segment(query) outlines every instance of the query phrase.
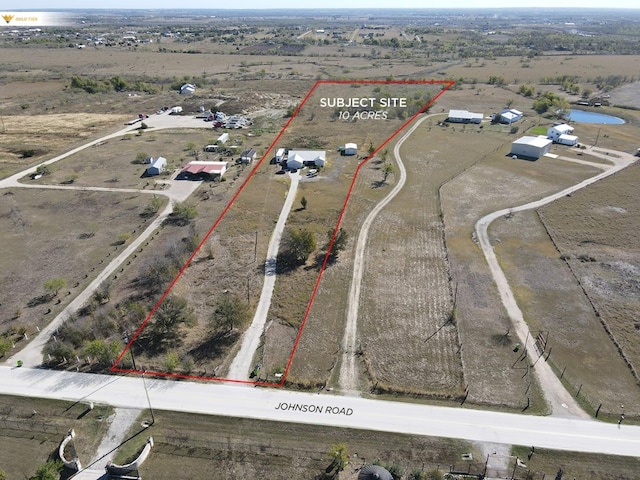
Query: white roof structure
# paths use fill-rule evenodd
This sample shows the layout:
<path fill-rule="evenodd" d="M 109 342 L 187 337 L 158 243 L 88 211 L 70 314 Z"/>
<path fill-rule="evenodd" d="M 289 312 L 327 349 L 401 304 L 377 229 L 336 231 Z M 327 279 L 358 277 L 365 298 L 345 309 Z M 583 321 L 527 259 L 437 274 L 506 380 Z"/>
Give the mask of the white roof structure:
<path fill-rule="evenodd" d="M 221 176 L 225 173 L 227 168 L 228 162 L 192 161 L 183 168 L 182 172 L 187 172 L 194 175 L 199 173 L 216 174 Z"/>
<path fill-rule="evenodd" d="M 290 150 L 288 154 L 288 159 L 295 159 L 302 162 L 313 162 L 317 164 L 319 160 L 320 161 L 324 162 L 326 158 L 326 151 L 314 150 Z"/>
<path fill-rule="evenodd" d="M 454 120 L 471 122 L 475 121 L 478 122 L 482 120 L 484 116 L 482 113 L 476 113 L 465 110 L 449 110 L 448 120 Z"/>
<path fill-rule="evenodd" d="M 507 109 L 509 110 L 504 110 L 500 115 L 501 118 L 508 123 L 511 123 L 517 121 L 521 118 L 522 118 L 523 113 L 520 111 L 513 109 Z"/>
<path fill-rule="evenodd" d="M 546 136 L 550 136 L 554 133 L 557 135 L 561 135 L 570 134 L 574 131 L 573 127 L 567 124 L 558 124 L 560 125 L 555 125 L 549 128 Z"/>
<path fill-rule="evenodd" d="M 551 144 L 552 141 L 542 136 L 524 136 L 511 143 L 514 145 L 527 145 L 539 148 L 544 148 Z"/>
<path fill-rule="evenodd" d="M 187 83 L 186 82 L 180 89 L 180 94 L 190 94 L 194 93 L 196 89 L 195 85 Z"/>
<path fill-rule="evenodd" d="M 353 149 L 357 150 L 357 144 L 353 143 L 345 143 L 345 149 Z"/>
<path fill-rule="evenodd" d="M 574 135 L 573 135 L 564 134 L 559 136 L 557 140 L 561 143 L 574 145 L 578 143 L 579 137 Z"/>

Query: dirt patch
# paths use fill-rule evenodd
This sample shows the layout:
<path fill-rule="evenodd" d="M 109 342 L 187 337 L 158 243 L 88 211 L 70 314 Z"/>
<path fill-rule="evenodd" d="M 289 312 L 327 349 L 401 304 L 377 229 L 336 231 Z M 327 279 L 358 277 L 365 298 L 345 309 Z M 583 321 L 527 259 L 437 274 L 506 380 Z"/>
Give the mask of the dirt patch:
<path fill-rule="evenodd" d="M 135 237 L 136 230 L 146 222 L 140 216 L 148 202 L 148 196 L 144 195 L 80 191 L 76 192 L 15 189 L 6 189 L 1 191 L 0 223 L 3 234 L 2 277 L 0 284 L 2 295 L 0 302 L 0 317 L 2 321 L 2 333 L 9 334 L 24 330 L 29 338 L 36 333 L 36 329 L 45 325 L 78 293 L 88 284 L 98 270 L 123 248 L 120 235 L 127 235 L 127 239 Z M 64 284 L 55 295 L 44 288 L 44 282 L 56 278 L 64 279 Z M 17 348 L 25 342 L 23 337 Z"/>
<path fill-rule="evenodd" d="M 61 153 L 64 148 L 68 150 L 110 129 L 119 130 L 127 117 L 121 114 L 60 113 L 62 114 L 17 115 L 3 116 L 2 129 L 0 136 L 0 177 L 4 177 Z"/>
<path fill-rule="evenodd" d="M 640 109 L 640 82 L 637 81 L 630 84 L 624 85 L 609 92 L 611 96 L 610 100 L 614 105 L 637 109 Z"/>

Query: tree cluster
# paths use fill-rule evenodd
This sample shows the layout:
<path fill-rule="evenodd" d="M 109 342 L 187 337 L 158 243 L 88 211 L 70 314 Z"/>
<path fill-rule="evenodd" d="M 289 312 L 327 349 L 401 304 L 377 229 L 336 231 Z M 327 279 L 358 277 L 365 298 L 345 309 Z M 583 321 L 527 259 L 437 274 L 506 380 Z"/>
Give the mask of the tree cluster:
<path fill-rule="evenodd" d="M 98 79 L 86 77 L 72 76 L 70 87 L 74 89 L 79 89 L 91 94 L 100 93 L 131 91 L 142 92 L 153 94 L 158 92 L 157 88 L 143 81 L 139 80 L 129 83 L 119 76 L 115 76 L 105 79 Z"/>
<path fill-rule="evenodd" d="M 533 108 L 539 115 L 550 111 L 555 115 L 562 116 L 570 107 L 569 102 L 564 98 L 552 92 L 546 92 L 534 101 Z"/>

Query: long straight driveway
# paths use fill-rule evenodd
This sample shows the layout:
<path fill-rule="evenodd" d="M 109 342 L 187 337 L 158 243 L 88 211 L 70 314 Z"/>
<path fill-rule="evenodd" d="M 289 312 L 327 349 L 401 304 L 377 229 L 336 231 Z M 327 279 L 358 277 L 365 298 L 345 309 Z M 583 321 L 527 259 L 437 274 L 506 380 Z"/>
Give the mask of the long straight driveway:
<path fill-rule="evenodd" d="M 300 172 L 289 173 L 290 185 L 288 193 L 269 243 L 265 267 L 265 276 L 260 298 L 252 323 L 243 336 L 241 347 L 231 364 L 227 377 L 228 379 L 244 381 L 248 380 L 252 366 L 253 358 L 258 347 L 264 328 L 270 307 L 276 279 L 276 261 L 283 232 L 295 199 L 300 178 Z"/>

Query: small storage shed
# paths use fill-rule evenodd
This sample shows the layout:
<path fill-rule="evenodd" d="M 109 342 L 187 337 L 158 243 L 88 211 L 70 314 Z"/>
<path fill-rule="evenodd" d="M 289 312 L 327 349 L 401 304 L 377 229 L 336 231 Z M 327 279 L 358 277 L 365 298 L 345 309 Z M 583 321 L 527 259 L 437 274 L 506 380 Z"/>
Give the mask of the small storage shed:
<path fill-rule="evenodd" d="M 190 94 L 194 93 L 196 89 L 195 85 L 187 83 L 183 85 L 182 85 L 180 89 L 180 94 L 186 95 L 184 94 Z"/>
<path fill-rule="evenodd" d="M 161 174 L 166 168 L 167 160 L 163 157 L 158 157 L 154 159 L 151 159 L 149 167 L 147 167 L 146 171 L 146 175 L 151 176 L 155 176 Z"/>
<path fill-rule="evenodd" d="M 343 154 L 345 156 L 352 156 L 357 155 L 357 144 L 353 143 L 346 143 L 344 147 Z"/>
<path fill-rule="evenodd" d="M 248 164 L 252 163 L 255 159 L 257 154 L 256 150 L 252 149 L 249 149 L 242 152 L 240 158 L 240 163 L 247 164 Z"/>
<path fill-rule="evenodd" d="M 530 159 L 537 159 L 548 153 L 553 142 L 549 139 L 542 136 L 525 136 L 516 140 L 512 143 L 510 155 Z"/>

